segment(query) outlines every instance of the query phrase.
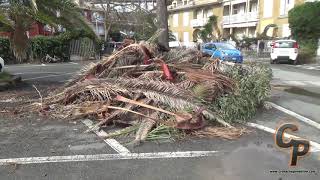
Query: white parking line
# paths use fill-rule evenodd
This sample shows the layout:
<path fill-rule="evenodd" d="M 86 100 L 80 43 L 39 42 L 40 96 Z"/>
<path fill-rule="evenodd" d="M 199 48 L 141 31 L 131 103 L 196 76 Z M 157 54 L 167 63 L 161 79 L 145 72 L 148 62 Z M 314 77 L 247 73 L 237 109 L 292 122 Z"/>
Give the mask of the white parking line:
<path fill-rule="evenodd" d="M 105 142 L 112 148 L 117 152 L 121 154 L 122 153 L 130 153 L 130 152 L 127 148 L 122 145 L 117 141 L 114 139 L 104 139 Z M 107 133 L 106 132 L 102 130 L 99 131 L 97 130 L 92 131 L 98 136 L 102 138 L 105 137 L 106 137 Z M 91 128 L 94 124 L 91 120 L 87 119 L 82 121 L 88 128 Z"/>
<path fill-rule="evenodd" d="M 308 84 L 304 81 L 299 81 L 287 80 L 289 81 L 284 81 L 285 84 L 296 86 L 305 86 Z"/>
<path fill-rule="evenodd" d="M 37 157 L 20 158 L 4 159 L 0 159 L 0 165 L 24 164 L 31 164 L 54 163 L 77 162 L 99 161 L 116 160 L 127 160 L 150 159 L 166 159 L 183 158 L 187 158 L 206 157 L 215 155 L 218 151 L 187 151 L 185 152 L 167 152 L 145 153 L 134 153 L 112 154 L 108 154 L 86 155 L 81 155 L 63 156 L 59 156 Z"/>
<path fill-rule="evenodd" d="M 308 81 L 308 83 L 313 85 L 316 86 L 320 86 L 320 81 Z"/>
<path fill-rule="evenodd" d="M 7 65 L 8 68 L 18 68 L 33 67 L 40 67 L 44 66 L 53 67 L 63 65 L 63 66 L 67 65 L 70 66 L 74 65 L 78 65 L 78 63 L 56 63 L 54 64 L 32 64 L 16 65 Z"/>
<path fill-rule="evenodd" d="M 63 73 L 65 74 L 53 75 L 44 76 L 32 78 L 23 79 L 24 81 L 33 80 L 47 78 L 52 77 L 56 77 L 68 75 L 75 74 L 73 73 Z"/>
<path fill-rule="evenodd" d="M 247 126 L 259 129 L 269 133 L 274 134 L 276 133 L 276 130 L 265 126 L 254 123 L 247 123 Z M 311 146 L 310 151 L 311 152 L 320 152 L 320 144 L 316 143 L 318 142 L 309 141 Z M 304 138 L 303 138 L 289 134 L 288 133 L 284 133 L 284 137 L 288 139 L 306 139 Z"/>
<path fill-rule="evenodd" d="M 312 70 L 316 69 L 316 67 L 312 67 L 308 66 L 310 67 L 304 67 L 305 69 Z"/>
<path fill-rule="evenodd" d="M 299 120 L 314 127 L 318 129 L 320 129 L 320 124 L 310 119 L 296 113 L 285 108 L 271 102 L 266 102 L 266 104 L 268 104 L 277 109 L 298 119 Z"/>

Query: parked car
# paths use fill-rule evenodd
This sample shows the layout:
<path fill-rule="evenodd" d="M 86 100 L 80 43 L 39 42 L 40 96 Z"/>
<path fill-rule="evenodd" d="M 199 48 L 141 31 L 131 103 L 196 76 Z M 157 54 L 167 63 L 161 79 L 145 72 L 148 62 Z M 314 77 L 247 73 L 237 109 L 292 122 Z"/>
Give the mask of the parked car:
<path fill-rule="evenodd" d="M 4 61 L 0 56 L 0 72 L 3 72 L 4 68 Z"/>
<path fill-rule="evenodd" d="M 271 59 L 271 63 L 278 63 L 281 61 L 288 61 L 292 64 L 296 64 L 297 62 L 297 58 L 299 53 L 298 48 L 299 50 L 299 46 L 298 43 L 294 40 L 276 40 L 278 41 L 274 41 L 271 45 L 271 54 L 270 52 Z"/>
<path fill-rule="evenodd" d="M 203 53 L 209 55 L 213 58 L 218 58 L 223 61 L 228 61 L 238 63 L 242 63 L 243 61 L 243 57 L 240 51 L 233 46 L 233 45 L 226 43 L 206 43 L 201 48 Z"/>

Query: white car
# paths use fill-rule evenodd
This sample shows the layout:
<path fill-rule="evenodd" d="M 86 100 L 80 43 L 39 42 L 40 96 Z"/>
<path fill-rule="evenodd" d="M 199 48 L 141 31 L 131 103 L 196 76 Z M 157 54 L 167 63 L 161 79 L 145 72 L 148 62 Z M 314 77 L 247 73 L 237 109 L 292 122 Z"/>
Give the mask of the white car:
<path fill-rule="evenodd" d="M 298 52 L 299 47 L 298 43 L 294 40 L 276 40 L 278 41 L 274 41 L 271 45 L 271 63 L 278 63 L 283 60 L 287 60 L 288 61 L 292 64 L 296 64 L 299 51 Z"/>
<path fill-rule="evenodd" d="M 3 72 L 4 68 L 4 61 L 0 56 L 0 72 Z"/>

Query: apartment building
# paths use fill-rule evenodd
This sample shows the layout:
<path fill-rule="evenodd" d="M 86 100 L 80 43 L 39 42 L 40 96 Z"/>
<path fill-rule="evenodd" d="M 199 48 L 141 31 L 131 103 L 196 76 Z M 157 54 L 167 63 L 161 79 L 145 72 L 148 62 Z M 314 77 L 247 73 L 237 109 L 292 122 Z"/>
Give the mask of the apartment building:
<path fill-rule="evenodd" d="M 170 30 L 172 31 L 178 41 L 187 46 L 196 41 L 202 41 L 198 37 L 198 33 L 208 21 L 208 18 L 213 15 L 218 16 L 218 23 L 221 24 L 222 20 L 223 13 L 222 4 L 222 0 L 174 0 L 170 6 L 168 7 L 169 17 L 168 21 Z"/>
<path fill-rule="evenodd" d="M 168 21 L 170 29 L 176 37 L 184 46 L 191 42 L 200 41 L 197 35 L 198 33 L 208 21 L 208 17 L 212 15 L 218 16 L 218 26 L 219 26 L 224 38 L 228 38 L 232 33 L 237 39 L 241 39 L 244 37 L 255 37 L 263 32 L 266 27 L 270 25 L 274 25 L 267 31 L 267 35 L 273 37 L 282 38 L 289 37 L 291 34 L 288 21 L 288 13 L 294 6 L 313 0 L 174 0 L 172 4 L 168 7 L 169 15 L 169 19 Z"/>
<path fill-rule="evenodd" d="M 223 3 L 223 20 L 222 24 L 224 35 L 224 37 L 228 37 L 232 34 L 234 34 L 237 39 L 241 39 L 244 37 L 255 37 L 256 35 L 256 31 L 259 20 L 259 0 L 224 0 Z"/>

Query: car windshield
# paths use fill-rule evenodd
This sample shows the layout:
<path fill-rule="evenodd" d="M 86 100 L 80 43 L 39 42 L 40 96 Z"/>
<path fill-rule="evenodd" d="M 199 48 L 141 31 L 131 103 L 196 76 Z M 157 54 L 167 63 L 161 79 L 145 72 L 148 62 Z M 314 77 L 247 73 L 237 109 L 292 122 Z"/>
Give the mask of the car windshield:
<path fill-rule="evenodd" d="M 235 47 L 230 44 L 216 44 L 216 47 L 219 49 L 237 49 Z"/>
<path fill-rule="evenodd" d="M 292 41 L 278 41 L 280 42 L 276 42 L 275 45 L 276 48 L 293 48 L 294 46 L 294 42 Z"/>

